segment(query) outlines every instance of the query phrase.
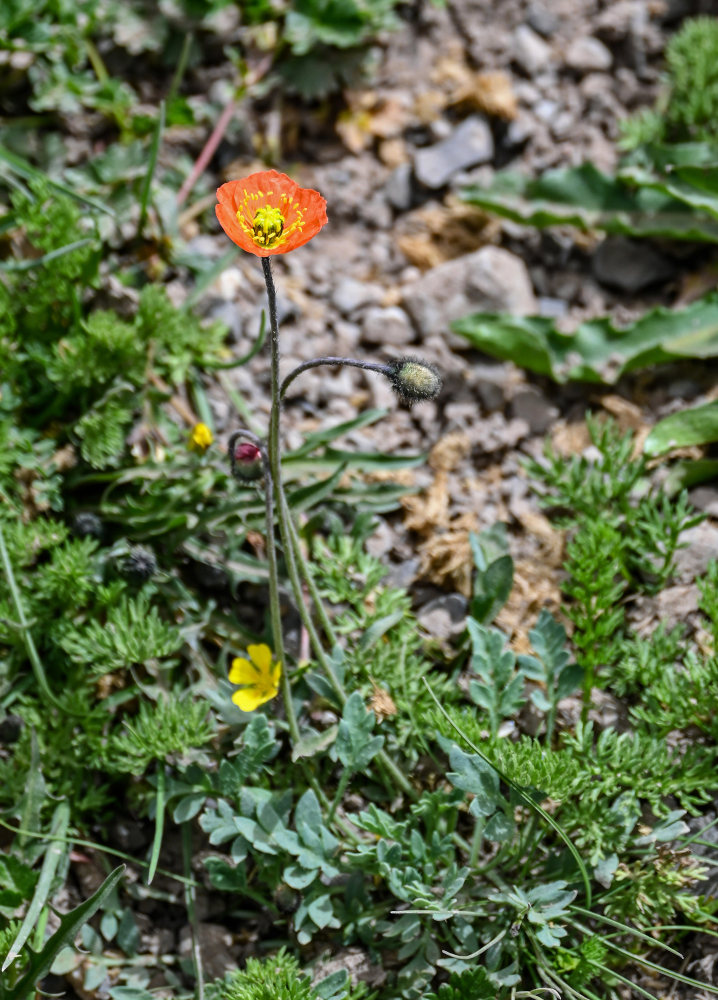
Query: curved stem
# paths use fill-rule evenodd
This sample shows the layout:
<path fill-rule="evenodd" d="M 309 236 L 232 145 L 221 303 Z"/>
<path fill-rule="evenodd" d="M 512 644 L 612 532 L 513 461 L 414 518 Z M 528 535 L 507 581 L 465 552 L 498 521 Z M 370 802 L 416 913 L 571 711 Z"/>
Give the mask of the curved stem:
<path fill-rule="evenodd" d="M 71 706 L 65 706 L 56 698 L 49 686 L 44 670 L 43 665 L 34 642 L 24 610 L 24 606 L 5 541 L 1 522 L 0 524 L 0 557 L 18 620 L 18 627 L 22 634 L 27 654 L 31 664 L 35 678 L 40 689 L 49 703 L 61 711 L 81 718 L 84 713 L 73 710 Z"/>
<path fill-rule="evenodd" d="M 347 366 L 377 372 L 386 376 L 390 374 L 389 368 L 385 365 L 379 363 L 330 356 L 307 360 L 294 369 L 283 381 L 280 390 L 280 399 L 283 399 L 288 388 L 295 379 L 303 372 L 312 368 L 323 366 Z"/>
<path fill-rule="evenodd" d="M 283 489 L 281 474 L 281 459 L 279 445 L 279 424 L 281 401 L 279 378 L 279 339 L 276 304 L 276 294 L 269 257 L 262 257 L 262 264 L 267 292 L 270 329 L 271 360 L 270 367 L 271 399 L 268 446 L 269 470 L 271 478 L 266 491 L 268 497 L 274 494 L 276 498 L 277 517 L 289 578 L 302 621 L 306 628 L 316 655 L 343 706 L 347 695 L 331 668 L 305 600 L 295 558 L 298 553 L 304 576 L 309 585 L 310 576 L 299 547 L 295 548 L 292 542 L 287 516 L 288 506 Z M 417 793 L 403 773 L 383 749 L 377 756 L 378 763 L 400 789 L 412 799 L 417 799 Z M 291 692 L 286 670 L 282 670 L 283 693 L 291 726 Z M 292 738 L 296 741 L 299 737 L 298 731 L 292 730 Z M 270 565 L 270 586 L 272 576 Z"/>

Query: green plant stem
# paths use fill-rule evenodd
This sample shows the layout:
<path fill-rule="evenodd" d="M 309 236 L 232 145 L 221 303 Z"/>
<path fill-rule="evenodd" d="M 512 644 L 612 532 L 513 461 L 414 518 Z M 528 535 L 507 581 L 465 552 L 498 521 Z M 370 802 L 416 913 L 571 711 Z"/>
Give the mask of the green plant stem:
<path fill-rule="evenodd" d="M 26 649 L 38 686 L 47 700 L 59 710 L 79 717 L 83 714 L 76 712 L 62 705 L 54 695 L 49 687 L 42 663 L 30 631 L 21 596 L 7 549 L 1 523 L 0 525 L 0 557 L 7 580 L 18 621 L 23 637 Z"/>
<path fill-rule="evenodd" d="M 313 576 L 305 564 L 305 578 L 310 597 L 314 605 L 322 627 L 328 640 L 334 646 L 338 643 L 337 635 L 330 620 Z M 301 545 L 301 538 L 291 510 L 286 501 L 286 497 L 283 491 L 283 498 L 285 505 L 287 521 L 291 538 L 292 547 L 297 561 L 302 565 L 305 561 L 304 554 Z"/>
<path fill-rule="evenodd" d="M 263 257 L 262 263 L 268 299 L 270 327 L 270 373 L 271 403 L 267 452 L 269 469 L 265 491 L 267 515 L 267 549 L 269 568 L 270 609 L 276 652 L 282 664 L 281 678 L 283 695 L 291 737 L 295 745 L 299 742 L 300 736 L 291 696 L 291 688 L 283 644 L 279 595 L 276 544 L 274 529 L 274 503 L 275 497 L 278 524 L 283 543 L 286 535 L 282 514 L 281 467 L 279 444 L 279 340 L 275 290 L 269 258 Z"/>
<path fill-rule="evenodd" d="M 588 717 L 591 706 L 591 695 L 594 682 L 594 668 L 593 657 L 589 656 L 585 661 L 584 667 L 583 690 L 581 716 L 581 722 L 584 726 L 588 721 Z"/>
<path fill-rule="evenodd" d="M 90 38 L 85 38 L 85 47 L 87 55 L 97 78 L 100 83 L 105 83 L 111 78 L 99 52 L 94 43 Z"/>
<path fill-rule="evenodd" d="M 346 693 L 332 670 L 306 604 L 297 565 L 302 566 L 302 575 L 311 589 L 310 576 L 300 546 L 293 546 L 287 515 L 288 506 L 283 489 L 281 474 L 281 459 L 279 443 L 279 425 L 281 404 L 279 374 L 279 338 L 276 303 L 276 294 L 269 257 L 263 257 L 262 264 L 267 292 L 270 334 L 271 359 L 270 366 L 271 401 L 268 446 L 268 451 L 271 480 L 266 491 L 268 498 L 273 493 L 276 498 L 277 518 L 290 582 L 302 621 L 307 630 L 316 655 L 342 705 L 346 700 Z M 376 757 L 380 766 L 403 792 L 413 799 L 417 799 L 417 793 L 406 777 L 383 749 Z M 291 691 L 286 671 L 282 670 L 284 699 L 289 703 L 288 716 L 291 710 Z M 297 731 L 291 735 L 296 742 L 299 738 Z M 271 547 L 268 531 L 268 552 Z M 270 601 L 271 597 L 271 575 L 270 571 Z"/>
<path fill-rule="evenodd" d="M 195 34 L 191 31 L 187 31 L 184 36 L 182 46 L 177 64 L 166 99 L 168 104 L 177 96 L 180 87 L 187 67 L 191 47 Z"/>
<path fill-rule="evenodd" d="M 148 862 L 127 853 L 93 841 L 81 839 L 74 836 L 68 837 L 27 829 L 20 826 L 16 827 L 6 822 L 0 818 L 0 827 L 18 836 L 69 844 L 81 847 L 86 847 L 105 854 L 120 858 L 142 868 L 149 868 Z M 165 877 L 184 884 L 188 881 L 182 876 L 165 869 L 160 868 L 156 870 Z M 192 880 L 188 880 L 193 886 L 198 887 L 202 884 Z"/>
<path fill-rule="evenodd" d="M 282 382 L 279 398 L 283 399 L 291 383 L 304 371 L 321 366 L 347 366 L 375 372 L 387 376 L 391 375 L 391 368 L 383 364 L 339 357 L 329 356 L 307 360 L 297 366 Z"/>
<path fill-rule="evenodd" d="M 347 787 L 352 773 L 349 768 L 345 768 L 342 772 L 327 818 L 327 823 L 331 823 L 334 819 L 335 813 Z"/>
<path fill-rule="evenodd" d="M 471 849 L 468 864 L 471 869 L 475 868 L 477 864 L 483 838 L 483 832 L 485 824 L 482 820 L 477 820 L 475 824 L 471 844 Z"/>
<path fill-rule="evenodd" d="M 265 491 L 266 517 L 266 537 L 269 580 L 270 615 L 275 653 L 281 664 L 281 683 L 286 715 L 292 741 L 295 746 L 300 738 L 297 720 L 291 696 L 291 687 L 288 674 L 288 667 L 283 640 L 281 608 L 279 594 L 279 582 L 274 521 L 274 478 L 269 465 L 265 469 L 266 486 Z"/>
<path fill-rule="evenodd" d="M 146 885 L 150 885 L 156 872 L 162 841 L 165 810 L 165 779 L 164 762 L 158 762 L 155 813 L 155 829 Z"/>
<path fill-rule="evenodd" d="M 199 934 L 199 925 L 195 903 L 195 889 L 190 880 L 191 874 L 192 844 L 192 830 L 190 821 L 185 821 L 181 824 L 182 840 L 183 874 L 187 880 L 184 887 L 185 902 L 192 933 L 192 955 L 196 984 L 196 1000 L 204 1000 L 204 981 Z"/>
<path fill-rule="evenodd" d="M 331 667 L 308 608 L 302 586 L 302 577 L 306 582 L 325 629 L 329 628 L 328 638 L 332 634 L 335 643 L 336 638 L 305 560 L 296 528 L 292 522 L 292 517 L 283 487 L 281 487 L 280 501 L 284 517 L 281 522 L 283 531 L 283 542 L 286 542 L 286 559 L 288 575 L 296 598 L 301 619 L 307 631 L 316 655 L 336 694 L 341 706 L 346 702 L 347 696 L 345 691 Z"/>

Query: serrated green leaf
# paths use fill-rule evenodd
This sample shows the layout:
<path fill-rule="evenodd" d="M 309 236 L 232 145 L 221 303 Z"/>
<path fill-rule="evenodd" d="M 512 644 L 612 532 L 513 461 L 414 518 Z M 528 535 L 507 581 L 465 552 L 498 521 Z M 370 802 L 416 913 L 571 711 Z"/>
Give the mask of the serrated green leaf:
<path fill-rule="evenodd" d="M 710 295 L 683 309 L 672 310 L 661 307 L 647 313 L 629 327 L 618 328 L 608 316 L 585 322 L 572 334 L 562 333 L 550 319 L 543 317 L 514 317 L 501 314 L 479 313 L 454 322 L 451 328 L 464 336 L 477 348 L 503 360 L 510 360 L 537 373 L 549 376 L 559 383 L 578 380 L 614 384 L 625 374 L 648 366 L 681 358 L 708 358 L 718 356 L 718 296 Z"/>
<path fill-rule="evenodd" d="M 534 179 L 512 172 L 500 172 L 489 187 L 472 186 L 463 190 L 462 197 L 467 201 L 504 217 L 540 228 L 555 225 L 572 225 L 585 231 L 600 230 L 609 233 L 645 237 L 649 236 L 718 243 L 718 222 L 692 206 L 691 197 L 700 205 L 699 192 L 691 187 L 671 186 L 654 175 L 636 170 L 626 170 L 625 177 L 605 175 L 588 163 L 572 168 L 551 170 Z"/>
<path fill-rule="evenodd" d="M 77 933 L 102 905 L 105 900 L 114 890 L 124 872 L 125 866 L 121 865 L 111 873 L 96 892 L 87 900 L 61 918 L 59 927 L 47 941 L 39 953 L 32 953 L 28 967 L 25 973 L 12 989 L 6 990 L 3 1000 L 23 1000 L 34 991 L 35 983 L 48 972 L 58 954 L 67 945 L 72 943 Z"/>
<path fill-rule="evenodd" d="M 384 742 L 384 736 L 372 736 L 375 720 L 374 714 L 366 709 L 363 698 L 359 692 L 355 691 L 350 695 L 344 707 L 342 719 L 340 722 L 335 745 L 337 757 L 346 768 L 353 772 L 363 770 L 381 749 Z"/>

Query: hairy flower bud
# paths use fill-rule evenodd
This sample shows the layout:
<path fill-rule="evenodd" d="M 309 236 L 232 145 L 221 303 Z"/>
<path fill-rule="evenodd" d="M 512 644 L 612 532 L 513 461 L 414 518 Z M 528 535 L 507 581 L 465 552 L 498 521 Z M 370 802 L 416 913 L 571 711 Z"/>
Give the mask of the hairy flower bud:
<path fill-rule="evenodd" d="M 395 392 L 402 400 L 410 405 L 419 401 L 431 400 L 437 397 L 442 387 L 442 382 L 438 369 L 432 364 L 418 357 L 408 356 L 391 361 L 387 367 L 387 375 Z"/>
<path fill-rule="evenodd" d="M 122 576 L 131 583 L 140 586 L 154 576 L 158 568 L 157 560 L 153 550 L 146 546 L 140 545 L 133 545 L 128 553 L 122 560 L 119 567 Z"/>
<path fill-rule="evenodd" d="M 258 446 L 248 441 L 235 441 L 230 450 L 230 459 L 232 475 L 239 481 L 253 481 L 259 479 L 263 474 L 262 454 Z"/>
<path fill-rule="evenodd" d="M 73 519 L 72 524 L 72 528 L 75 535 L 79 538 L 91 537 L 101 541 L 104 534 L 104 528 L 103 523 L 97 515 L 91 512 L 78 512 Z"/>

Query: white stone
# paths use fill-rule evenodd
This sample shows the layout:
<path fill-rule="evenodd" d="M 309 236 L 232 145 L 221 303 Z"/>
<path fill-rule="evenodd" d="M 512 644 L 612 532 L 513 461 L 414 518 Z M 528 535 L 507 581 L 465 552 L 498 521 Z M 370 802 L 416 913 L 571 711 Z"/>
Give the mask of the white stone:
<path fill-rule="evenodd" d="M 572 41 L 566 51 L 565 58 L 566 65 L 580 73 L 585 74 L 594 71 L 605 71 L 611 68 L 612 62 L 612 55 L 606 46 L 596 38 L 589 36 L 577 38 Z"/>
<path fill-rule="evenodd" d="M 528 76 L 532 77 L 536 75 L 550 64 L 552 53 L 550 46 L 533 30 L 525 23 L 516 28 L 513 34 L 513 52 L 515 60 Z"/>

